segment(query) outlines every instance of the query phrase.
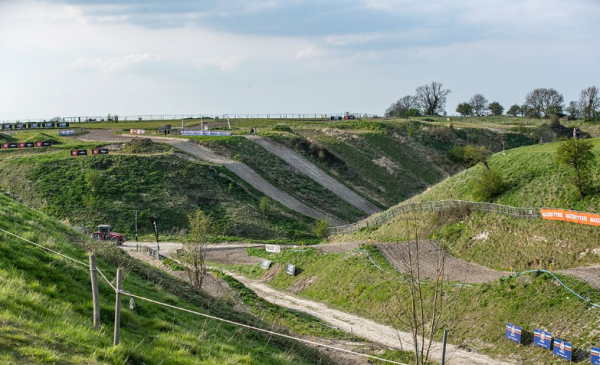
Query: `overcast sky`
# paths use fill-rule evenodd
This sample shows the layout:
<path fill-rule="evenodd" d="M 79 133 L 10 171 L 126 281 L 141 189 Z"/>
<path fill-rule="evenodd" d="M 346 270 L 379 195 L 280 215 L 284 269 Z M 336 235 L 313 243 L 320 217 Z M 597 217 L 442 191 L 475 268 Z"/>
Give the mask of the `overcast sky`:
<path fill-rule="evenodd" d="M 80 115 L 198 113 L 338 113 L 346 111 L 382 114 L 389 105 L 402 96 L 414 93 L 415 88 L 435 80 L 452 90 L 446 108 L 448 114 L 455 114 L 456 105 L 479 93 L 508 107 L 514 103 L 522 103 L 527 92 L 538 87 L 552 87 L 563 93 L 566 102 L 577 99 L 581 88 L 600 84 L 600 0 L 262 0 L 207 0 L 203 1 L 165 0 L 14 1 L 0 0 L 0 120 Z"/>

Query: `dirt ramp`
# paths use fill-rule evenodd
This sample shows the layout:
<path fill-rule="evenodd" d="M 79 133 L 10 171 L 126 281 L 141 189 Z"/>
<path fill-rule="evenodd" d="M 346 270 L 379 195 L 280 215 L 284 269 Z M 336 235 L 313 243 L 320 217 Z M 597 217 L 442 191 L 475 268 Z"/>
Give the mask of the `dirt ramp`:
<path fill-rule="evenodd" d="M 508 274 L 506 273 L 490 269 L 452 256 L 445 251 L 436 243 L 432 241 L 419 241 L 419 264 L 421 275 L 432 280 L 437 277 L 438 258 L 441 250 L 444 260 L 445 271 L 443 275 L 451 280 L 466 283 L 481 283 L 496 280 Z M 381 243 L 376 245 L 390 263 L 402 272 L 408 272 L 408 254 L 410 248 L 414 258 L 415 252 L 415 247 L 414 242 L 404 242 L 400 243 Z"/>

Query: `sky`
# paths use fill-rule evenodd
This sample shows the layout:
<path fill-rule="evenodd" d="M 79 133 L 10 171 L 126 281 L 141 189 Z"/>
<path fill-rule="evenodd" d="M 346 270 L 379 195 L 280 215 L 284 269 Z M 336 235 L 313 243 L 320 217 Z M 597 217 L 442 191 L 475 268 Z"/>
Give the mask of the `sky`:
<path fill-rule="evenodd" d="M 93 115 L 180 114 L 314 113 L 327 114 L 347 112 L 382 114 L 389 105 L 402 96 L 414 94 L 416 87 L 435 81 L 452 90 L 445 108 L 449 115 L 455 114 L 456 105 L 479 93 L 506 106 L 523 103 L 526 94 L 535 88 L 553 87 L 563 94 L 566 102 L 577 100 L 581 90 L 592 85 L 600 86 L 600 0 L 217 0 L 95 0 L 15 1 L 0 0 L 0 120 L 12 120 Z"/>

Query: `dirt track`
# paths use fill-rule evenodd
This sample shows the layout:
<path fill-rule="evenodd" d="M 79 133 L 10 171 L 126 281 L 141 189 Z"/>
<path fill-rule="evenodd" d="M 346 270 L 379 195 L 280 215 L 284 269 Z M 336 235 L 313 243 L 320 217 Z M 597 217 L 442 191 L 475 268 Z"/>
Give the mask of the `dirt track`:
<path fill-rule="evenodd" d="M 428 278 L 433 279 L 438 276 L 436 269 L 441 253 L 444 261 L 444 276 L 451 280 L 466 283 L 482 283 L 498 279 L 509 274 L 509 273 L 493 270 L 452 256 L 439 247 L 437 243 L 430 241 L 419 241 L 419 267 L 421 275 Z M 409 267 L 408 262 L 408 253 L 410 242 L 403 242 L 401 243 L 380 243 L 376 245 L 384 255 L 388 261 L 400 272 L 408 272 Z M 414 258 L 415 251 L 413 245 L 412 252 Z"/>
<path fill-rule="evenodd" d="M 153 141 L 167 143 L 199 159 L 222 165 L 262 193 L 289 208 L 300 213 L 315 219 L 319 220 L 323 219 L 328 220 L 334 225 L 342 225 L 346 223 L 308 206 L 285 192 L 272 185 L 245 164 L 231 160 L 216 154 L 206 148 L 185 139 L 157 137 L 150 137 Z M 113 142 L 127 142 L 137 138 L 150 138 L 145 136 L 135 137 L 137 136 L 115 135 L 112 131 L 104 130 L 90 130 L 89 133 L 78 137 L 78 139 L 86 141 Z"/>
<path fill-rule="evenodd" d="M 302 156 L 294 151 L 268 138 L 260 136 L 244 136 L 253 141 L 275 155 L 282 159 L 299 172 L 306 175 L 350 204 L 370 215 L 382 211 L 380 209 L 327 174 L 314 164 L 306 159 Z"/>
<path fill-rule="evenodd" d="M 405 332 L 399 332 L 392 328 L 355 315 L 332 309 L 321 303 L 299 297 L 273 289 L 266 284 L 256 280 L 249 279 L 233 273 L 227 273 L 254 291 L 261 297 L 272 303 L 309 314 L 331 325 L 348 332 L 352 331 L 356 335 L 389 347 L 398 348 L 401 342 L 404 349 L 410 350 L 412 342 L 411 335 Z M 493 359 L 488 356 L 462 350 L 454 345 L 448 345 L 447 352 L 447 364 L 461 365 L 465 364 L 476 365 L 507 365 L 513 363 Z M 432 358 L 441 361 L 441 343 L 436 343 L 432 349 Z"/>

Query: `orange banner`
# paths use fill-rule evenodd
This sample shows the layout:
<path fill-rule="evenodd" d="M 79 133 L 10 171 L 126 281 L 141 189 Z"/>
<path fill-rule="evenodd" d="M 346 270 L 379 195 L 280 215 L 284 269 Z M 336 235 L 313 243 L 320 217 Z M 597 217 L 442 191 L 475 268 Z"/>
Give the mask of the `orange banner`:
<path fill-rule="evenodd" d="M 543 220 L 559 220 L 572 222 L 589 225 L 600 226 L 600 215 L 598 214 L 584 213 L 572 211 L 556 209 L 539 209 Z"/>

